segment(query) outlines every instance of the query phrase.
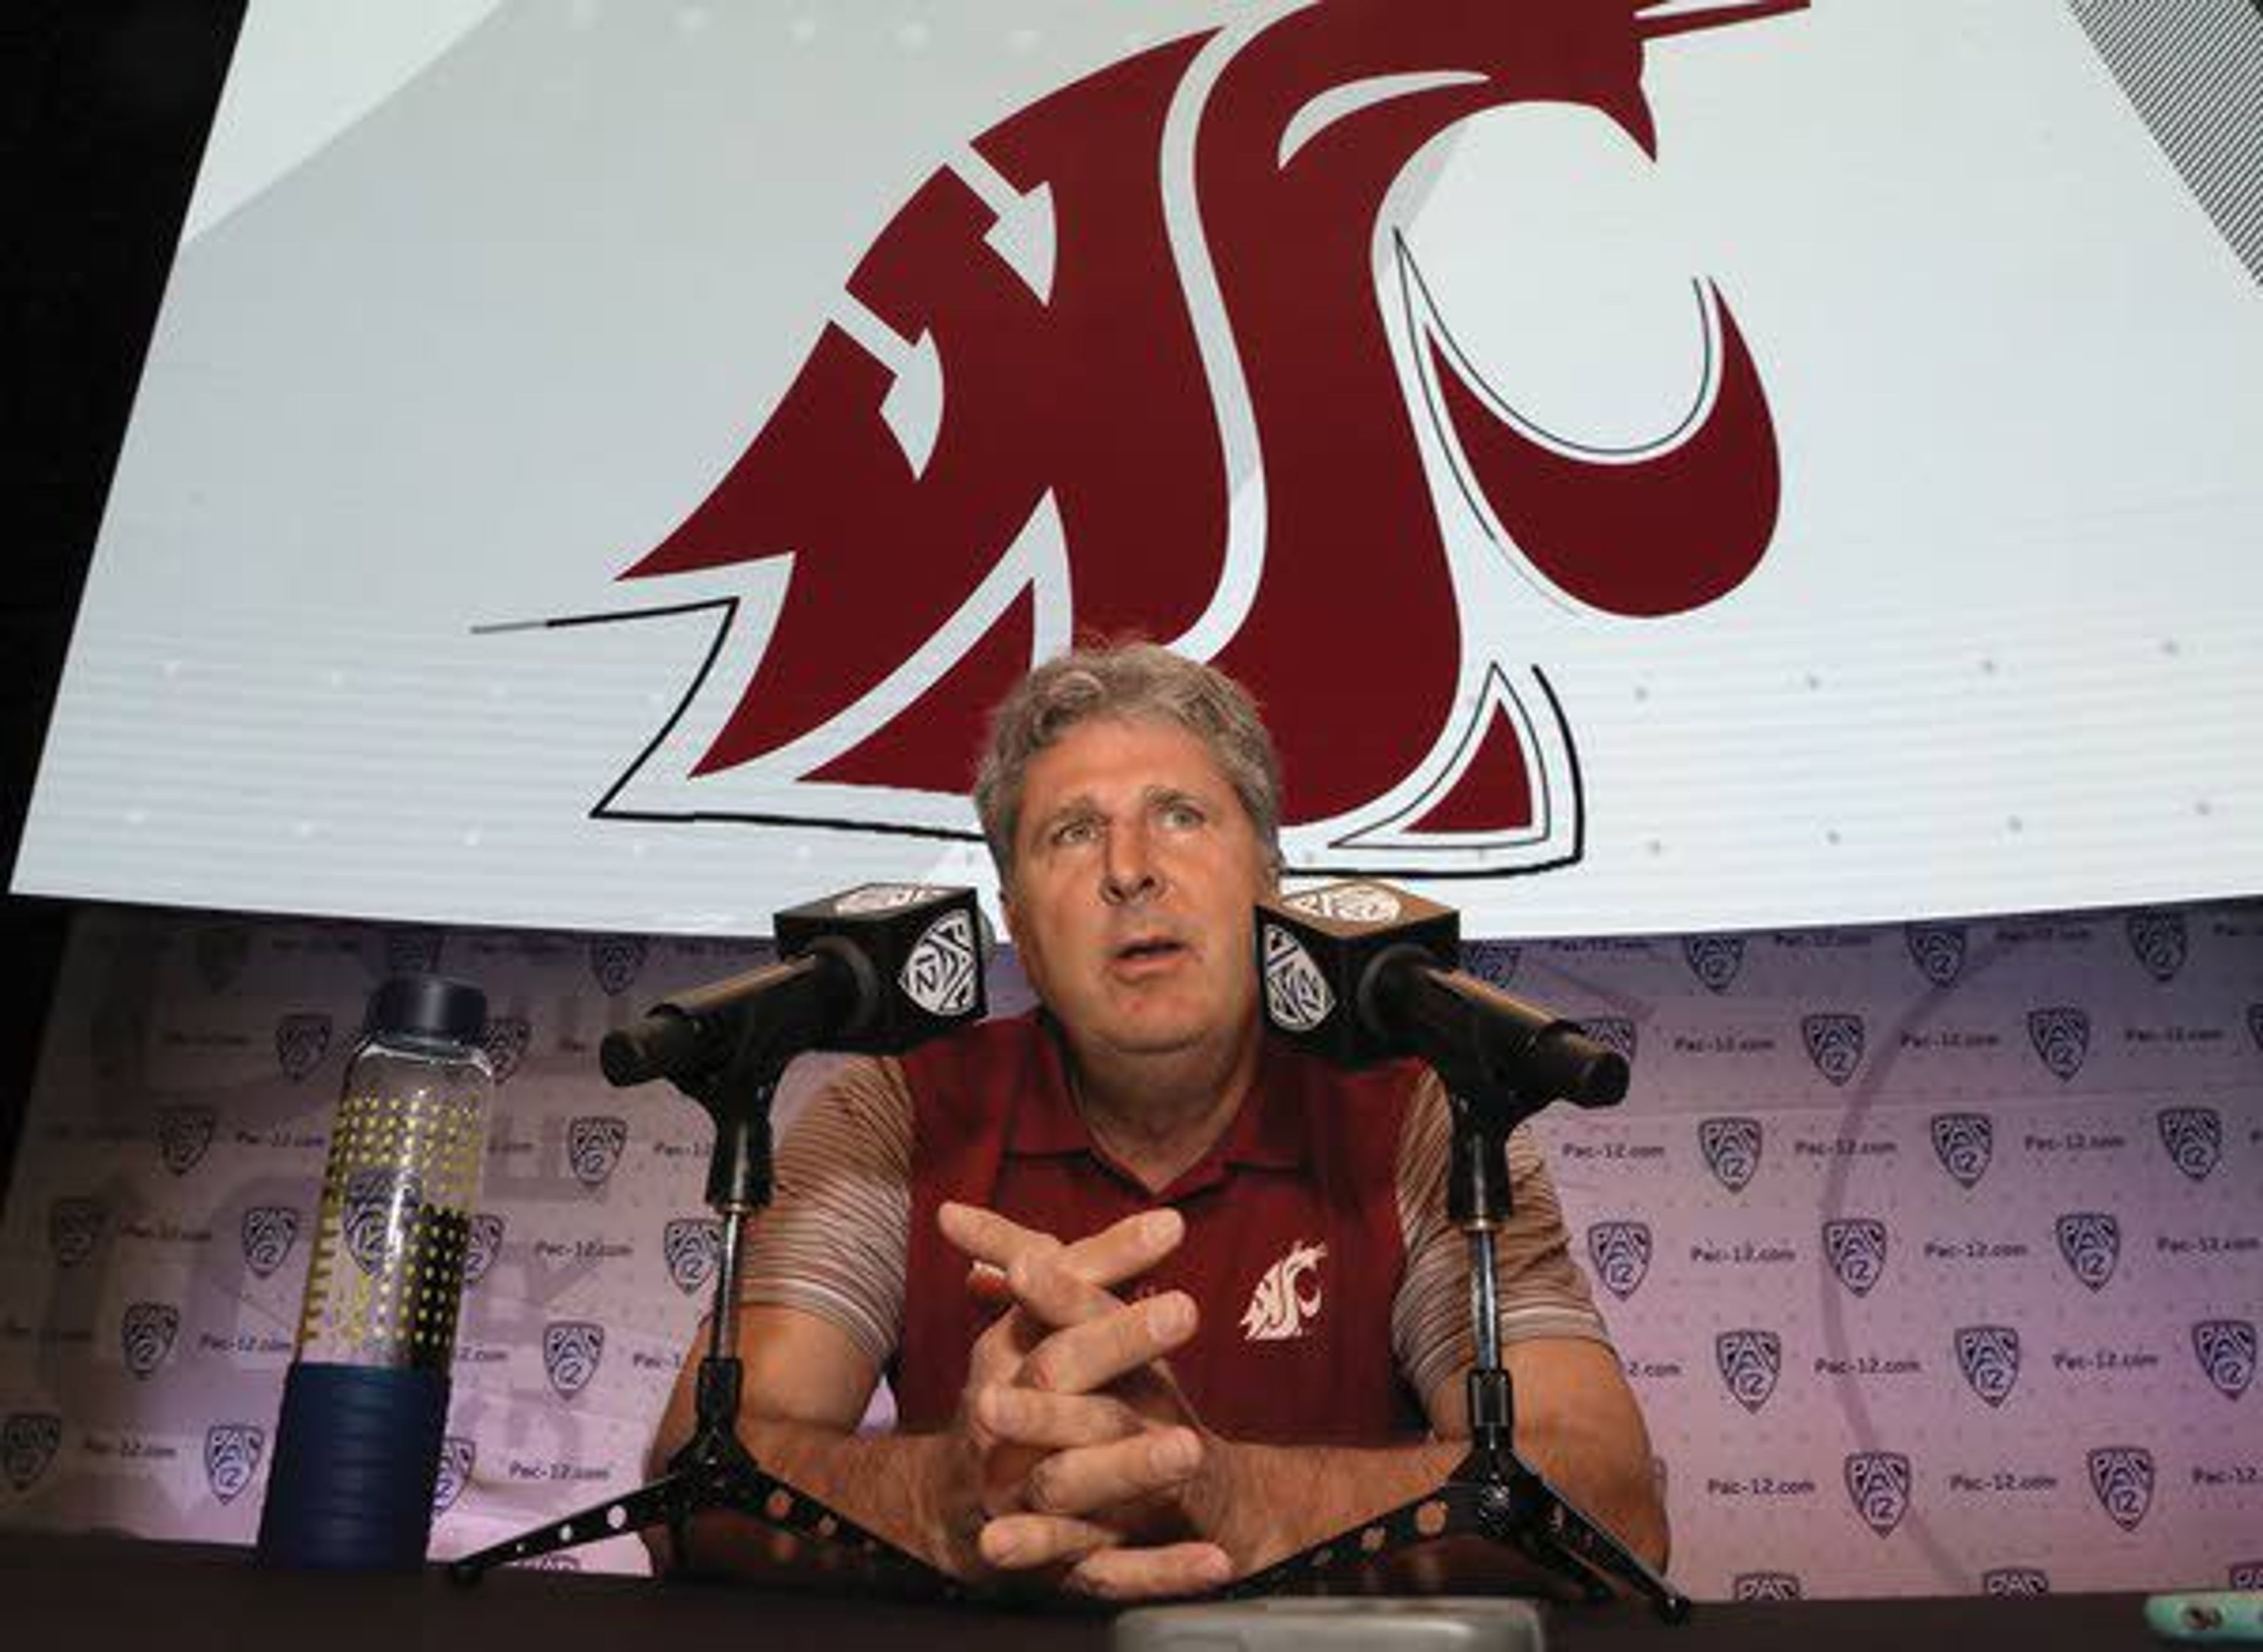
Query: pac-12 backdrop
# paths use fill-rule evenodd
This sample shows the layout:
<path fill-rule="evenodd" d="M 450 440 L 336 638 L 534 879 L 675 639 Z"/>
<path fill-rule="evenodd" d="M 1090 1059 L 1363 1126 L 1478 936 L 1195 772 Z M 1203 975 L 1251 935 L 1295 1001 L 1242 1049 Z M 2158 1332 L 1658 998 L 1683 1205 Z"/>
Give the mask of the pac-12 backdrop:
<path fill-rule="evenodd" d="M 22 890 L 245 909 L 688 933 L 757 930 L 807 871 L 982 882 L 964 784 L 981 710 L 1016 670 L 1080 631 L 1138 631 L 1222 663 L 1258 691 L 1285 752 L 1292 866 L 1435 880 L 1481 932 L 1587 934 L 1934 916 L 2244 893 L 2263 858 L 2263 775 L 2247 723 L 2263 690 L 2263 212 L 2256 203 L 2263 25 L 2245 0 L 1649 4 L 1643 0 L 798 4 L 254 4 L 249 10 L 103 526 L 15 880 Z"/>

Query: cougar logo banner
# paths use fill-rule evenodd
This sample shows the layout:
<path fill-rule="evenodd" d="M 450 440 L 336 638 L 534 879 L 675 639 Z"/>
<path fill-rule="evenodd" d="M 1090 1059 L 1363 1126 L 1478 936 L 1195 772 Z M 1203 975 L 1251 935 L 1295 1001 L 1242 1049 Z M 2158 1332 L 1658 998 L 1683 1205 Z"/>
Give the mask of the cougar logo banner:
<path fill-rule="evenodd" d="M 446 1511 L 457 1502 L 472 1476 L 476 1460 L 476 1444 L 472 1438 L 457 1436 L 444 1437 L 435 1480 L 432 1510 L 435 1516 Z"/>
<path fill-rule="evenodd" d="M 1958 1367 L 1972 1391 L 1991 1407 L 1999 1407 L 2015 1388 L 2021 1366 L 2021 1339 L 2015 1329 L 1997 1324 L 1958 1328 L 1954 1334 L 1954 1350 Z"/>
<path fill-rule="evenodd" d="M 1741 937 L 1731 936 L 1686 937 L 1681 943 L 1685 961 L 1700 983 L 1715 994 L 1724 994 L 1740 972 L 1744 957 L 1744 942 Z"/>
<path fill-rule="evenodd" d="M 329 1015 L 313 1012 L 300 1012 L 285 1015 L 278 1022 L 273 1038 L 278 1061 L 285 1075 L 294 1082 L 302 1080 L 320 1064 L 329 1047 L 332 1033 L 332 1020 Z"/>
<path fill-rule="evenodd" d="M 947 912 L 929 924 L 912 949 L 900 973 L 900 985 L 912 1002 L 934 1017 L 947 1018 L 964 1014 L 973 1007 L 980 987 L 979 950 L 972 915 L 962 909 Z"/>
<path fill-rule="evenodd" d="M 488 1272 L 499 1254 L 505 1230 L 505 1219 L 501 1215 L 481 1213 L 472 1215 L 468 1227 L 463 1278 L 466 1288 L 477 1285 Z"/>
<path fill-rule="evenodd" d="M 720 1259 L 722 1233 L 721 1223 L 714 1219 L 669 1219 L 663 1228 L 662 1255 L 670 1279 L 681 1292 L 690 1294 L 704 1287 L 712 1277 Z"/>
<path fill-rule="evenodd" d="M 61 1442 L 61 1419 L 53 1413 L 10 1413 L 0 1425 L 0 1462 L 11 1486 L 19 1492 L 26 1489 L 44 1474 Z"/>
<path fill-rule="evenodd" d="M 1626 1017 L 1594 1017 L 1582 1019 L 1578 1025 L 1585 1035 L 1615 1052 L 1631 1063 L 1637 1055 L 1638 1034 L 1634 1022 Z"/>
<path fill-rule="evenodd" d="M 376 1275 L 404 1248 L 423 1206 L 422 1179 L 414 1172 L 387 1165 L 354 1170 L 348 1177 L 342 1212 L 343 1238 L 348 1253 L 365 1274 Z"/>
<path fill-rule="evenodd" d="M 1992 1121 L 1987 1115 L 1965 1112 L 1934 1115 L 1929 1122 L 1929 1132 L 1937 1159 L 1953 1180 L 1969 1190 L 1985 1177 L 1992 1157 Z"/>
<path fill-rule="evenodd" d="M 633 984 L 644 968 L 648 952 L 648 943 L 641 937 L 621 935 L 595 937 L 589 944 L 589 959 L 592 976 L 606 996 L 618 996 Z"/>
<path fill-rule="evenodd" d="M 1334 999 L 1324 976 L 1294 933 L 1273 924 L 1263 925 L 1263 973 L 1267 1014 L 1272 1024 L 1290 1032 L 1308 1032 L 1324 1024 L 1334 1009 Z"/>
<path fill-rule="evenodd" d="M 137 1378 L 147 1379 L 165 1360 L 172 1348 L 179 1329 L 180 1311 L 171 1304 L 143 1301 L 128 1304 L 120 1322 L 120 1344 L 126 1369 Z"/>
<path fill-rule="evenodd" d="M 265 1440 L 264 1430 L 241 1423 L 213 1424 L 206 1431 L 204 1458 L 208 1487 L 222 1504 L 231 1503 L 251 1482 L 262 1459 Z"/>
<path fill-rule="evenodd" d="M 1983 1594 L 1993 1596 L 2038 1596 L 2050 1594 L 2050 1582 L 2047 1574 L 2039 1569 L 2025 1567 L 2008 1567 L 1992 1569 L 1984 1573 L 1982 1578 Z"/>
<path fill-rule="evenodd" d="M 1631 1221 L 1616 1220 L 1593 1223 L 1587 1231 L 1587 1251 L 1599 1280 L 1616 1296 L 1624 1301 L 1638 1289 L 1648 1271 L 1652 1251 L 1652 1231 L 1647 1224 Z"/>
<path fill-rule="evenodd" d="M 2180 913 L 2138 912 L 2129 915 L 2125 922 L 2125 932 L 2133 955 L 2156 982 L 2165 982 L 2174 978 L 2184 967 L 2189 948 L 2186 920 Z"/>
<path fill-rule="evenodd" d="M 1938 988 L 1953 986 L 1963 972 L 1967 952 L 1967 931 L 1963 924 L 1914 924 L 1905 927 L 1905 940 L 1911 959 L 1925 979 Z"/>
<path fill-rule="evenodd" d="M 2167 1154 L 2179 1170 L 2194 1182 L 2206 1180 L 2218 1162 L 2223 1142 L 2222 1116 L 2215 1110 L 2199 1107 L 2174 1107 L 2162 1110 L 2156 1117 L 2159 1137 Z"/>
<path fill-rule="evenodd" d="M 1843 1086 L 1859 1068 L 1864 1050 L 1864 1023 L 1859 1015 L 1834 1012 L 1807 1015 L 1801 1021 L 1802 1036 L 1808 1054 L 1817 1070 L 1835 1087 Z"/>
<path fill-rule="evenodd" d="M 1730 1395 L 1749 1412 L 1757 1413 L 1773 1394 L 1782 1366 L 1782 1344 L 1778 1334 L 1768 1330 L 1747 1329 L 1719 1332 L 1715 1338 L 1717 1368 Z"/>
<path fill-rule="evenodd" d="M 1854 1508 L 1865 1525 L 1882 1538 L 1891 1533 L 1908 1511 L 1913 1478 L 1910 1460 L 1905 1454 L 1879 1451 L 1852 1453 L 1844 1461 L 1844 1482 Z"/>
<path fill-rule="evenodd" d="M 161 1161 L 168 1170 L 177 1176 L 184 1175 L 200 1163 L 214 1136 L 218 1115 L 213 1108 L 202 1105 L 177 1105 L 161 1108 L 156 1114 L 155 1131 Z"/>
<path fill-rule="evenodd" d="M 1761 1122 L 1752 1118 L 1727 1117 L 1700 1120 L 1697 1135 L 1703 1161 L 1722 1185 L 1732 1192 L 1741 1191 L 1755 1175 L 1762 1151 L 1763 1133 Z"/>
<path fill-rule="evenodd" d="M 383 931 L 387 967 L 390 975 L 430 974 L 437 971 L 445 939 L 445 930 L 428 925 L 393 925 Z"/>
<path fill-rule="evenodd" d="M 1804 1598 L 1801 1582 L 1797 1575 L 1778 1571 L 1760 1571 L 1737 1574 L 1732 1580 L 1732 1597 L 1733 1600 L 1796 1600 Z"/>
<path fill-rule="evenodd" d="M 1302 1337 L 1321 1312 L 1324 1299 L 1317 1272 L 1327 1253 L 1326 1245 L 1298 1241 L 1260 1278 L 1240 1322 L 1246 1340 L 1255 1342 L 1289 1340 Z"/>
<path fill-rule="evenodd" d="M 295 1208 L 276 1206 L 247 1207 L 240 1221 L 240 1240 L 247 1268 L 257 1277 L 263 1279 L 271 1277 L 286 1261 L 300 1228 L 300 1214 Z"/>
<path fill-rule="evenodd" d="M 47 1232 L 51 1252 L 60 1267 L 74 1267 L 90 1256 L 101 1238 L 107 1219 L 107 1207 L 92 1198 L 66 1197 L 55 1199 L 49 1206 Z"/>
<path fill-rule="evenodd" d="M 1291 786 L 1284 846 L 1293 865 L 1528 873 L 1580 859 L 1581 793 L 1571 728 L 1540 665 L 1515 660 L 1509 636 L 1471 635 L 1424 458 L 1427 438 L 1447 453 L 1496 557 L 1569 600 L 1623 620 L 1692 613 L 1740 587 L 1775 534 L 1780 462 L 1766 391 L 1727 301 L 1710 280 L 1695 286 L 1703 379 L 1684 426 L 1630 451 L 1604 453 L 1530 425 L 1472 367 L 1399 239 L 1379 294 L 1377 248 L 1386 195 L 1418 151 L 1485 111 L 1537 101 L 1597 110 L 1653 156 L 1659 140 L 1639 82 L 1645 41 L 1803 7 L 1800 0 L 1683 11 L 1664 18 L 1571 0 L 1477 8 L 1384 0 L 1320 0 L 1245 30 L 1172 40 L 1045 96 L 972 140 L 974 153 L 1018 197 L 1043 191 L 1052 210 L 1049 258 L 995 254 L 997 214 L 958 168 L 932 172 L 875 239 L 848 282 L 876 331 L 932 349 L 944 368 L 941 413 L 911 441 L 886 417 L 894 365 L 838 325 L 828 327 L 765 425 L 690 517 L 622 575 L 640 582 L 793 557 L 770 639 L 688 779 L 747 803 L 735 815 L 972 837 L 964 792 L 980 716 L 1030 661 L 1073 632 L 1166 638 L 1232 672 L 1263 704 Z M 1390 545 L 1390 670 L 1347 677 L 1377 639 L 1368 604 L 1308 599 L 1374 584 L 1369 547 Z M 1230 518 L 1235 454 L 1250 455 L 1263 516 L 1239 526 Z M 1160 182 L 1190 166 L 1196 222 L 1174 225 Z M 1229 338 L 1205 340 L 1197 321 L 1215 303 Z"/>
<path fill-rule="evenodd" d="M 2114 1215 L 2100 1213 L 2072 1213 L 2058 1216 L 2055 1227 L 2058 1248 L 2064 1261 L 2078 1279 L 2093 1292 L 2100 1289 L 2112 1277 L 2118 1261 L 2120 1237 L 2118 1221 Z"/>
<path fill-rule="evenodd" d="M 2125 1531 L 2134 1530 L 2147 1516 L 2155 1482 L 2155 1465 L 2151 1453 L 2142 1447 L 2118 1446 L 2091 1450 L 2086 1459 L 2089 1480 L 2097 1500 L 2113 1521 Z"/>
<path fill-rule="evenodd" d="M 2047 1069 L 2062 1083 L 2070 1082 L 2080 1069 L 2087 1056 L 2091 1028 L 2087 1013 L 2078 1008 L 2062 1006 L 2035 1009 L 2028 1012 L 2027 1023 L 2031 1045 Z"/>
<path fill-rule="evenodd" d="M 572 1174 L 584 1187 L 595 1190 L 608 1182 L 623 1154 L 628 1134 L 625 1119 L 610 1116 L 591 1116 L 571 1119 L 568 1130 L 568 1161 Z"/>
<path fill-rule="evenodd" d="M 207 992 L 217 994 L 235 984 L 249 960 L 251 945 L 250 930 L 245 925 L 231 924 L 208 926 L 197 933 L 193 951 L 193 969 L 199 982 Z"/>
<path fill-rule="evenodd" d="M 482 1042 L 497 1086 L 503 1084 L 516 1073 L 530 1046 L 532 1028 L 525 1017 L 494 1017 L 489 1018 Z"/>
<path fill-rule="evenodd" d="M 561 1399 L 572 1400 L 594 1379 L 602 1359 L 606 1334 L 602 1327 L 590 1322 L 557 1322 L 544 1326 L 542 1349 L 546 1374 L 553 1388 Z"/>
<path fill-rule="evenodd" d="M 2250 1385 L 2254 1376 L 2258 1352 L 2258 1332 L 2254 1322 L 2220 1318 L 2200 1322 L 2192 1327 L 2193 1347 L 2202 1370 L 2212 1385 L 2228 1399 L 2238 1400 Z"/>
<path fill-rule="evenodd" d="M 1498 987 L 1506 988 L 1512 984 L 1521 962 L 1522 946 L 1515 942 L 1493 940 L 1465 940 L 1461 943 L 1462 968 L 1468 975 Z"/>
<path fill-rule="evenodd" d="M 1874 1219 L 1850 1218 L 1827 1221 L 1821 1230 L 1825 1253 L 1837 1279 L 1857 1296 L 1866 1295 L 1883 1274 L 1889 1238 L 1883 1223 Z"/>

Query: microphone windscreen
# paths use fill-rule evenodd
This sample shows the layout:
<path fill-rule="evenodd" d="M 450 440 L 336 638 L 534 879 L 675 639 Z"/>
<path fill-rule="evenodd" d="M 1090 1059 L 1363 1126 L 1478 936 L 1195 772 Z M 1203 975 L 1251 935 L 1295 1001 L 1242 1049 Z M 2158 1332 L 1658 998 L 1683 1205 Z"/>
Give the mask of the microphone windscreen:
<path fill-rule="evenodd" d="M 986 1012 L 986 925 L 971 888 L 915 884 L 873 883 L 780 912 L 774 922 L 781 960 L 813 952 L 829 953 L 850 963 L 861 1001 L 825 1048 L 866 1054 L 900 1054 L 952 1027 L 980 1019 Z"/>
<path fill-rule="evenodd" d="M 1258 903 L 1254 936 L 1265 1019 L 1276 1032 L 1339 1067 L 1357 1068 L 1412 1052 L 1412 1045 L 1386 1028 L 1370 1004 L 1377 964 L 1395 949 L 1408 948 L 1440 969 L 1458 966 L 1458 914 L 1453 909 L 1373 880 L 1339 882 Z"/>

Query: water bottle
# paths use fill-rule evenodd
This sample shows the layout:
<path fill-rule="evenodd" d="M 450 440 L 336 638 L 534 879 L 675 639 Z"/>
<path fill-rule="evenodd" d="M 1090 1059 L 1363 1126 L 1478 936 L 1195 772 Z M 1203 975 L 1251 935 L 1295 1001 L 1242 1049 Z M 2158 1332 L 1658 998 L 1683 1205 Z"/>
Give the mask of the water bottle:
<path fill-rule="evenodd" d="M 487 1004 L 479 989 L 427 974 L 388 979 L 372 996 L 363 1037 L 348 1064 L 332 1134 L 294 1355 L 286 1380 L 257 1550 L 264 1563 L 329 1569 L 411 1569 L 423 1564 L 448 1405 L 451 1366 L 470 1223 L 479 1190 L 492 1072 L 483 1047 Z"/>

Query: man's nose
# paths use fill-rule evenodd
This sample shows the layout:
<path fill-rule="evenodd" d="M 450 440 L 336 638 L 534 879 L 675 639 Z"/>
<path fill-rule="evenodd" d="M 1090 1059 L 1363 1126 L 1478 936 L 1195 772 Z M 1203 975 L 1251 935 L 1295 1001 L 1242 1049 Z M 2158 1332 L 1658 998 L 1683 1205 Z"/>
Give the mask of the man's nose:
<path fill-rule="evenodd" d="M 1107 834 L 1101 891 L 1103 901 L 1112 906 L 1155 898 L 1164 888 L 1160 869 L 1153 857 L 1148 835 L 1143 824 L 1133 824 L 1112 830 Z"/>

